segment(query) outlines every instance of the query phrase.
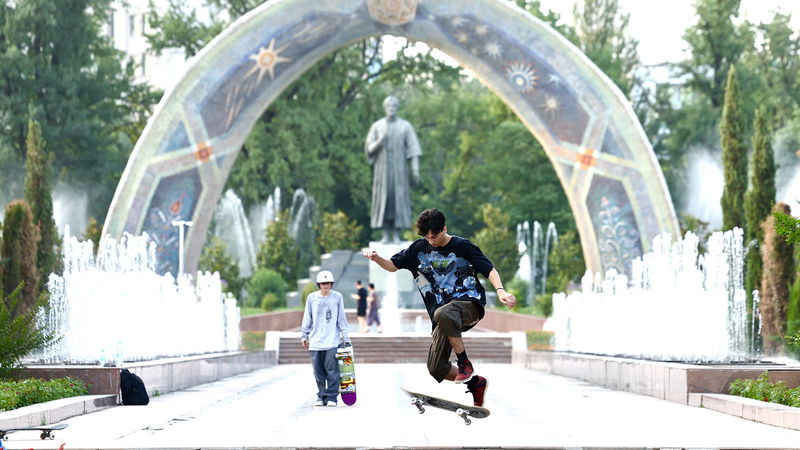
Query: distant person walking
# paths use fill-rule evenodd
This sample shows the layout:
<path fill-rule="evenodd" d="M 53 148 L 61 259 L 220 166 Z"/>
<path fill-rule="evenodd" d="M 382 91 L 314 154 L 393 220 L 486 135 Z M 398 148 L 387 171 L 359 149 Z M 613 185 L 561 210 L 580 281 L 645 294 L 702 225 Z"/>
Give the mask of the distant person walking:
<path fill-rule="evenodd" d="M 368 310 L 367 323 L 368 329 L 371 329 L 372 325 L 375 324 L 379 333 L 382 333 L 382 329 L 378 311 L 380 307 L 380 297 L 373 283 L 369 283 L 368 288 L 368 298 L 367 296 Z"/>
<path fill-rule="evenodd" d="M 357 301 L 357 319 L 359 326 L 359 332 L 368 332 L 367 322 L 366 318 L 367 312 L 367 301 L 368 291 L 363 285 L 361 280 L 357 280 L 355 284 L 356 289 L 356 293 L 352 294 L 350 297 Z"/>
<path fill-rule="evenodd" d="M 416 224 L 420 237 L 407 248 L 386 259 L 373 250 L 366 250 L 363 255 L 387 271 L 394 272 L 400 269 L 409 270 L 415 278 L 432 323 L 432 341 L 428 356 L 428 369 L 431 376 L 439 382 L 446 379 L 459 383 L 465 383 L 475 406 L 482 406 L 488 382 L 484 377 L 475 374 L 473 366 L 467 356 L 461 333 L 474 327 L 485 314 L 486 294 L 476 274 L 486 276 L 497 292 L 498 299 L 510 309 L 517 303 L 514 295 L 505 291 L 500 275 L 491 262 L 476 245 L 467 239 L 448 234 L 445 215 L 437 209 L 427 209 L 418 216 Z M 457 365 L 453 366 L 449 359 L 452 352 L 456 353 Z"/>
<path fill-rule="evenodd" d="M 343 297 L 339 292 L 331 290 L 334 283 L 333 274 L 329 271 L 321 271 L 317 276 L 317 284 L 319 291 L 312 292 L 307 298 L 301 328 L 301 343 L 305 349 L 310 351 L 312 365 L 317 386 L 317 399 L 314 406 L 337 406 L 337 399 L 339 394 L 340 378 L 338 362 L 336 358 L 337 347 L 342 342 L 347 346 L 351 345 L 348 330 L 348 325 L 344 309 Z"/>

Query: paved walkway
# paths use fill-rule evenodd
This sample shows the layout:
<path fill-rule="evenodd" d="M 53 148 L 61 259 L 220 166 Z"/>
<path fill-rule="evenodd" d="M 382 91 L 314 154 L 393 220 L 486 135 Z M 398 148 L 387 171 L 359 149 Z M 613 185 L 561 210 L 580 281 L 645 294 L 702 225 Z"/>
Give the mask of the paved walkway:
<path fill-rule="evenodd" d="M 288 447 L 292 448 L 325 447 L 397 448 L 440 447 L 470 448 L 501 447 L 568 448 L 586 447 L 629 448 L 800 448 L 800 432 L 752 422 L 705 409 L 681 405 L 644 396 L 600 388 L 582 382 L 507 365 L 481 365 L 475 368 L 491 380 L 486 405 L 493 414 L 466 427 L 456 415 L 429 407 L 421 416 L 398 387 L 405 385 L 464 401 L 469 400 L 462 387 L 446 382 L 439 386 L 428 377 L 423 364 L 362 364 L 357 366 L 359 400 L 353 407 L 313 407 L 315 385 L 310 365 L 281 365 L 153 398 L 148 406 L 123 406 L 68 419 L 69 428 L 58 432 L 54 441 L 41 441 L 34 432 L 13 433 L 5 443 L 8 449 L 37 448 L 96 448 L 187 448 L 210 447 L 241 448 Z"/>

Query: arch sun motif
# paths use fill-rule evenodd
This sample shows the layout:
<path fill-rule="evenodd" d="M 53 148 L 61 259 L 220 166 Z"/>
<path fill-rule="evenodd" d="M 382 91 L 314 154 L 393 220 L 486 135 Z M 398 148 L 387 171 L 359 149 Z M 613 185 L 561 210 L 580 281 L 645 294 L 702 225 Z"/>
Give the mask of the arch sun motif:
<path fill-rule="evenodd" d="M 260 82 L 266 72 L 270 74 L 270 79 L 274 79 L 274 69 L 276 64 L 290 61 L 290 59 L 280 56 L 280 52 L 288 46 L 285 46 L 275 49 L 275 40 L 274 38 L 270 40 L 267 48 L 261 47 L 258 53 L 250 56 L 250 59 L 255 60 L 255 66 L 245 75 L 248 77 L 258 71 L 258 77 L 257 82 Z"/>
<path fill-rule="evenodd" d="M 537 77 L 535 69 L 532 68 L 531 65 L 520 62 L 513 62 L 506 69 L 506 75 L 513 86 L 519 91 L 523 93 L 529 93 L 533 91 L 536 84 Z"/>

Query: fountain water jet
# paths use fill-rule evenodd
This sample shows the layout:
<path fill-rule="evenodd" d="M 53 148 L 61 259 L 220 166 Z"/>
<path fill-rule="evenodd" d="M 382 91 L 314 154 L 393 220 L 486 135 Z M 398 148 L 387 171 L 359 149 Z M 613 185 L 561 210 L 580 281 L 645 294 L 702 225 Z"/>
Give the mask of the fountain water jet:
<path fill-rule="evenodd" d="M 529 282 L 530 288 L 528 292 L 528 304 L 533 304 L 536 294 L 545 294 L 546 286 L 548 259 L 551 248 L 551 241 L 554 245 L 559 242 L 556 227 L 553 221 L 549 223 L 545 233 L 542 232 L 542 226 L 538 221 L 534 221 L 532 226 L 526 221 L 517 225 L 517 240 L 519 251 L 522 255 L 520 263 L 519 273 Z"/>
<path fill-rule="evenodd" d="M 82 242 L 71 236 L 68 227 L 64 234 L 63 254 L 64 276 L 52 274 L 48 281 L 51 308 L 39 319 L 41 323 L 63 337 L 57 344 L 30 358 L 45 363 L 97 363 L 106 359 L 134 361 L 225 351 L 237 351 L 239 340 L 239 311 L 234 297 L 223 293 L 219 274 L 199 273 L 196 280 L 184 274 L 175 279 L 171 274 L 159 275 L 156 271 L 155 245 L 144 235 L 138 236 L 126 235 L 118 242 L 109 237 L 103 238 L 98 251 L 98 258 L 94 258 L 91 240 Z"/>
<path fill-rule="evenodd" d="M 223 241 L 230 255 L 237 264 L 242 277 L 246 278 L 252 275 L 256 262 L 256 250 L 249 222 L 246 216 L 240 199 L 233 190 L 228 189 L 220 201 L 215 212 L 215 227 L 214 234 Z"/>
<path fill-rule="evenodd" d="M 699 240 L 691 231 L 682 239 L 672 244 L 669 235 L 657 236 L 653 241 L 653 251 L 633 261 L 631 281 L 624 275 L 609 270 L 604 280 L 587 272 L 582 281 L 582 291 L 576 291 L 567 296 L 562 293 L 553 295 L 553 312 L 544 329 L 555 332 L 555 350 L 652 359 L 695 362 L 725 362 L 746 361 L 758 356 L 752 352 L 752 325 L 748 316 L 743 280 L 743 234 L 740 228 L 729 231 L 713 233 L 707 244 L 708 252 L 700 256 L 697 251 Z"/>

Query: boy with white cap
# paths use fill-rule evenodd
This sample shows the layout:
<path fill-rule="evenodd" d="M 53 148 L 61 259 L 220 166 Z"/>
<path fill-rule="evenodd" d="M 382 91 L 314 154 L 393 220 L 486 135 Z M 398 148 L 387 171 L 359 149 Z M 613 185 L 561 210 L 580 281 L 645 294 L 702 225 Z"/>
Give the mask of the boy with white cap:
<path fill-rule="evenodd" d="M 304 348 L 310 351 L 311 361 L 318 390 L 315 406 L 337 406 L 337 400 L 339 392 L 339 368 L 335 353 L 340 342 L 350 345 L 347 320 L 344 310 L 342 295 L 337 291 L 331 290 L 334 282 L 333 275 L 330 271 L 319 271 L 316 280 L 319 290 L 307 295 L 303 319 L 301 326 L 301 342 Z"/>

